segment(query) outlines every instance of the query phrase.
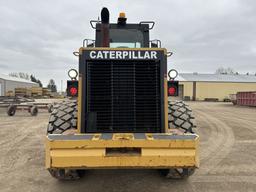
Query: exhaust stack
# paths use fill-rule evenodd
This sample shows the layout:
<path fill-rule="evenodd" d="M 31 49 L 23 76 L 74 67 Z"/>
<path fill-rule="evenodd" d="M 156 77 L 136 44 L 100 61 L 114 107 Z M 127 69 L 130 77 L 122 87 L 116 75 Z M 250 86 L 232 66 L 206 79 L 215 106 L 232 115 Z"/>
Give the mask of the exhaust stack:
<path fill-rule="evenodd" d="M 100 46 L 105 47 L 109 47 L 110 38 L 109 35 L 109 12 L 107 8 L 106 7 L 102 7 L 104 8 L 101 11 L 101 20 L 102 24 L 101 24 L 102 40 L 102 45 Z"/>

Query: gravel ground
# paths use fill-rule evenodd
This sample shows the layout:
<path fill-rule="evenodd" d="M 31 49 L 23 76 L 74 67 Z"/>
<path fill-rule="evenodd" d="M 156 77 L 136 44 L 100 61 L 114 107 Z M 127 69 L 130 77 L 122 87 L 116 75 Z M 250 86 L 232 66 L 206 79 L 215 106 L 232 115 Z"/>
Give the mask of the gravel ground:
<path fill-rule="evenodd" d="M 26 112 L 18 112 L 14 117 L 8 117 L 3 109 L 0 108 L 0 180 L 0 191 L 6 192 L 23 191 L 49 192 L 84 191 L 166 191 L 233 191 L 256 191 L 256 108 L 242 107 L 234 106 L 229 103 L 223 103 L 189 102 L 189 103 L 195 114 L 200 138 L 200 152 L 201 166 L 193 176 L 186 180 L 167 180 L 159 175 L 155 170 L 90 170 L 83 179 L 76 181 L 61 182 L 56 180 L 50 176 L 44 167 L 44 136 L 46 132 L 46 128 L 49 115 L 46 111 L 40 111 L 37 117 L 32 117 Z"/>

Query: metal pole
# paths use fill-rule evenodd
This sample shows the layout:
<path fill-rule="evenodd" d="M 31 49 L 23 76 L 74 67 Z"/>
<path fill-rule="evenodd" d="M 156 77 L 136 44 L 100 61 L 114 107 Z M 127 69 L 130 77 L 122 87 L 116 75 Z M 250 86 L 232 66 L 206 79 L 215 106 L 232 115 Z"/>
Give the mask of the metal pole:
<path fill-rule="evenodd" d="M 61 95 L 63 92 L 63 80 L 61 80 Z"/>

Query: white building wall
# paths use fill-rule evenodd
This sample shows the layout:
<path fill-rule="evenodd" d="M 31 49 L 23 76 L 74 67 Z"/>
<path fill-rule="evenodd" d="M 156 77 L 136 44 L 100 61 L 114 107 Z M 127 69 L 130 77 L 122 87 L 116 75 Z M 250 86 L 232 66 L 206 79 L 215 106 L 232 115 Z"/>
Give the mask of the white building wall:
<path fill-rule="evenodd" d="M 4 92 L 4 80 L 2 79 L 0 79 L 0 96 L 4 96 L 5 95 Z"/>
<path fill-rule="evenodd" d="M 4 82 L 6 82 L 5 87 L 6 88 L 5 92 L 10 91 L 15 91 L 15 88 L 26 88 L 37 87 L 38 85 L 39 84 L 29 83 L 24 82 L 8 81 L 8 80 Z"/>
<path fill-rule="evenodd" d="M 0 79 L 1 89 L 0 95 L 3 96 L 9 91 L 11 91 L 15 92 L 15 88 L 27 88 L 36 87 L 40 86 L 36 83 L 23 82 L 13 81 L 8 80 Z"/>

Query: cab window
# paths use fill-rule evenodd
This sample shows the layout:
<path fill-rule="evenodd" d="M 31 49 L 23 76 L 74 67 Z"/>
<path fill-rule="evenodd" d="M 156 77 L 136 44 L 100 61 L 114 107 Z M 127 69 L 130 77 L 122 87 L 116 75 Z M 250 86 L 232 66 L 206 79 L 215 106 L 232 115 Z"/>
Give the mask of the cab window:
<path fill-rule="evenodd" d="M 113 28 L 109 30 L 110 40 L 110 47 L 117 48 L 137 48 L 144 47 L 144 39 L 142 31 L 141 31 L 137 29 L 113 29 Z"/>

